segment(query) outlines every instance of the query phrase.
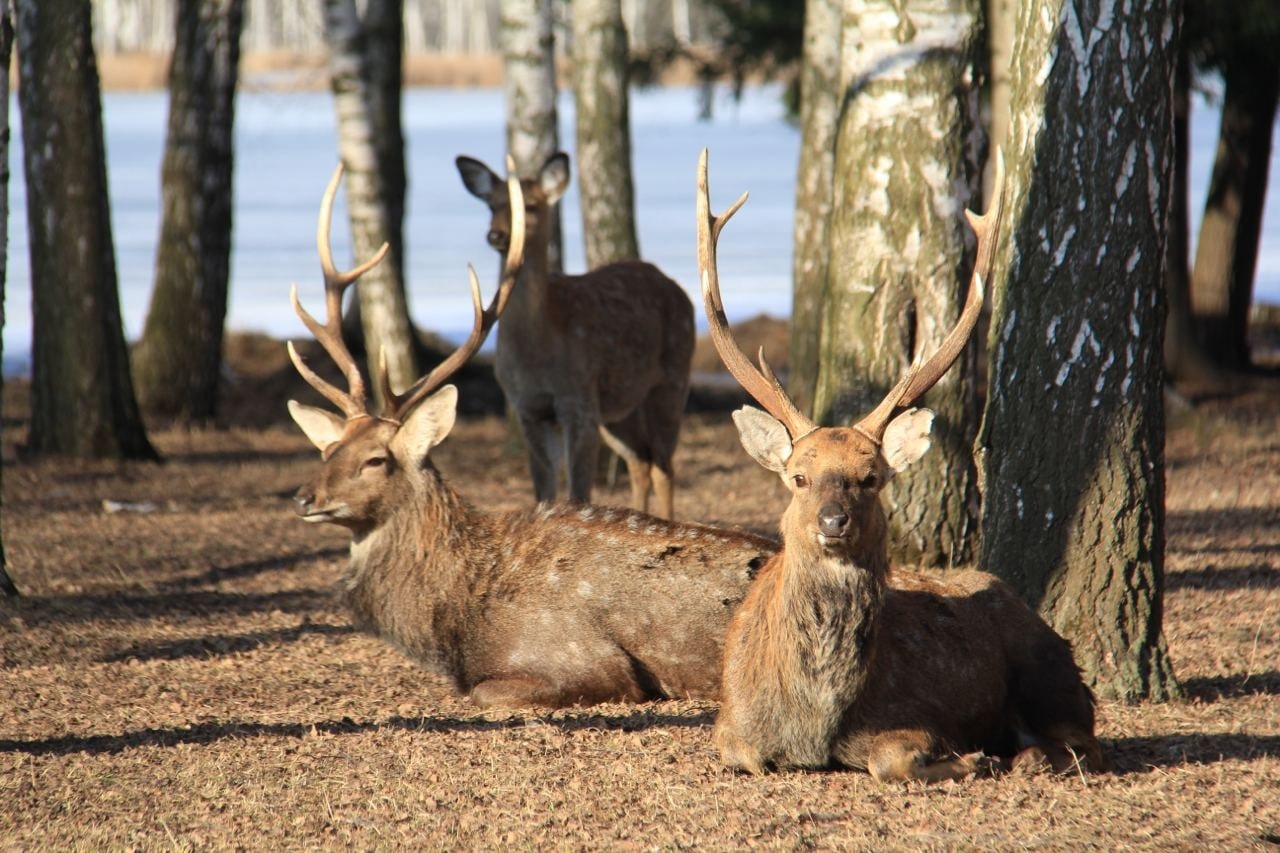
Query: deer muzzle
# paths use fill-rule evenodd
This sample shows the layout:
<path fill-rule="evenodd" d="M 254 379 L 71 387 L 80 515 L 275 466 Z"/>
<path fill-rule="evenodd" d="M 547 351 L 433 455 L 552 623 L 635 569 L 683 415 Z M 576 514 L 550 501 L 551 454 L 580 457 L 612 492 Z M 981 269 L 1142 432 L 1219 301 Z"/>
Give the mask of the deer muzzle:
<path fill-rule="evenodd" d="M 818 529 L 820 542 L 825 545 L 833 545 L 843 541 L 848 534 L 850 521 L 850 516 L 843 506 L 835 502 L 829 502 L 822 505 L 818 512 Z"/>

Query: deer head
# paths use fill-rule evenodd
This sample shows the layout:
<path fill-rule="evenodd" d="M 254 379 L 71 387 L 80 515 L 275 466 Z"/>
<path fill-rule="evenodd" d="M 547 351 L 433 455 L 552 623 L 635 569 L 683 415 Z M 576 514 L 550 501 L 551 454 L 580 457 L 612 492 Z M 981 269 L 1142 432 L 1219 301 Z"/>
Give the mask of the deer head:
<path fill-rule="evenodd" d="M 406 490 L 415 488 L 431 466 L 427 455 L 452 429 L 456 412 L 457 388 L 442 384 L 477 351 L 508 302 L 523 258 L 525 228 L 520 181 L 509 178 L 510 243 L 497 291 L 487 307 L 483 307 L 475 269 L 468 268 L 475 314 L 473 328 L 467 340 L 436 367 L 400 394 L 392 389 L 383 357 L 378 375 L 384 406 L 379 414 L 370 413 L 364 378 L 341 336 L 341 308 L 344 290 L 384 258 L 389 248 L 385 243 L 370 260 L 344 272 L 334 267 L 329 237 L 332 209 L 343 169 L 338 165 L 321 201 L 316 240 L 325 286 L 326 320 L 322 325 L 300 305 L 296 284 L 292 285 L 291 300 L 296 313 L 340 369 L 349 387 L 345 392 L 321 378 L 303 361 L 291 341 L 288 345 L 289 356 L 302 377 L 340 410 L 340 414 L 289 400 L 288 407 L 293 419 L 321 452 L 324 465 L 317 476 L 298 490 L 295 499 L 297 513 L 308 522 L 332 522 L 356 531 L 375 528 Z"/>
<path fill-rule="evenodd" d="M 520 183 L 523 195 L 526 232 L 534 237 L 534 245 L 543 246 L 550 235 L 546 231 L 550 226 L 549 209 L 564 196 L 570 180 L 570 167 L 568 154 L 558 151 L 547 159 L 535 179 L 522 179 Z M 506 252 L 511 241 L 513 202 L 503 187 L 504 181 L 481 161 L 467 156 L 458 156 L 455 161 L 464 185 L 469 192 L 488 206 L 491 212 L 491 219 L 486 239 L 493 248 L 502 253 Z"/>
<path fill-rule="evenodd" d="M 884 520 L 877 496 L 890 478 L 916 461 L 929 449 L 933 412 L 910 406 L 933 386 L 959 357 L 976 323 L 983 302 L 983 282 L 990 274 L 1002 210 L 1003 162 L 997 150 L 992 209 L 982 216 L 966 211 L 966 216 L 978 239 L 978 252 L 966 300 L 957 323 L 931 357 L 918 359 L 873 411 L 851 427 L 820 428 L 799 411 L 780 385 L 761 348 L 757 370 L 733 340 L 723 308 L 716 264 L 716 245 L 722 228 L 747 199 L 746 192 L 720 216 L 711 215 L 707 177 L 707 153 L 704 149 L 699 162 L 697 207 L 698 253 L 704 303 L 713 342 L 730 373 L 767 412 L 747 406 L 733 414 L 744 447 L 758 463 L 780 475 L 793 496 L 781 522 L 786 549 L 849 556 L 883 548 Z"/>

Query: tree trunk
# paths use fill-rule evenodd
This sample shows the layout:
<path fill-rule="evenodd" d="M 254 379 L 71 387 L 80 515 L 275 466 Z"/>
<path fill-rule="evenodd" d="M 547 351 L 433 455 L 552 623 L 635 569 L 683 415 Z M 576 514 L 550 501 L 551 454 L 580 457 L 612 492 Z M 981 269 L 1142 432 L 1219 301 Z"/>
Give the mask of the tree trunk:
<path fill-rule="evenodd" d="M 821 349 L 813 409 L 820 424 L 845 423 L 873 408 L 903 374 L 918 351 L 934 351 L 958 317 L 972 260 L 965 244 L 972 242 L 961 210 L 976 205 L 979 177 L 974 140 L 979 133 L 977 81 L 982 21 L 979 0 L 940 0 L 912 4 L 909 10 L 894 1 L 852 2 L 844 4 L 839 92 L 845 92 L 833 163 L 834 184 L 827 291 L 821 309 Z M 976 474 L 971 455 L 977 415 L 972 379 L 974 358 L 970 351 L 923 399 L 935 411 L 934 448 L 908 476 L 895 479 L 884 492 L 892 525 L 891 554 L 895 561 L 948 565 L 972 560 L 976 525 Z"/>
<path fill-rule="evenodd" d="M 150 412 L 195 422 L 212 421 L 217 413 L 223 335 L 227 301 L 232 226 L 234 110 L 244 0 L 181 0 L 177 9 L 175 46 L 170 72 L 170 108 L 162 175 L 162 225 L 156 260 L 156 280 L 142 338 L 132 356 L 140 404 Z"/>
<path fill-rule="evenodd" d="M 1177 44 L 1174 0 L 1126 12 L 1103 0 L 1029 0 L 1021 8 L 1014 49 L 1006 241 L 994 275 L 989 400 L 979 442 L 984 484 L 982 565 L 1012 583 L 1055 629 L 1073 644 L 1077 661 L 1100 696 L 1127 700 L 1168 698 L 1178 693 L 1161 631 L 1164 572 L 1164 431 L 1161 356 L 1166 231 L 1174 153 L 1171 100 Z"/>
<path fill-rule="evenodd" d="M 507 151 L 514 160 L 518 174 L 526 178 L 535 177 L 549 158 L 559 150 L 556 97 L 555 53 L 552 0 L 501 0 L 501 21 L 507 118 Z M 560 210 L 557 204 L 551 215 L 551 235 L 548 250 L 548 269 L 552 274 L 562 271 Z"/>
<path fill-rule="evenodd" d="M 9 167 L 9 142 L 10 136 L 9 113 L 10 83 L 10 64 L 13 40 L 13 10 L 10 0 L 0 0 L 0 235 L 8 235 L 9 191 L 10 176 Z M 11 597 L 19 596 L 19 591 L 8 573 L 3 540 L 3 525 L 0 525 L 0 594 Z M 4 324 L 4 290 L 7 279 L 7 239 L 0 239 L 0 331 Z M 3 410 L 3 373 L 0 371 L 0 417 Z M 3 362 L 3 340 L 0 336 L 0 363 Z"/>
<path fill-rule="evenodd" d="M 1006 147 L 1010 116 L 1010 69 L 1016 11 L 1013 0 L 985 0 L 987 15 L 987 30 L 990 80 L 989 85 L 989 105 L 988 140 L 990 150 Z M 983 198 L 989 199 L 993 177 L 992 163 L 989 159 L 984 173 Z"/>
<path fill-rule="evenodd" d="M 1273 128 L 1280 89 L 1280 75 L 1272 68 L 1233 67 L 1230 62 L 1224 72 L 1225 88 L 1218 147 L 1201 225 L 1191 285 L 1191 297 L 1198 337 L 1205 352 L 1217 365 L 1229 369 L 1247 369 L 1251 363 L 1247 337 L 1247 329 L 1268 175 Z"/>
<path fill-rule="evenodd" d="M 807 0 L 800 86 L 800 120 L 802 136 L 796 187 L 793 270 L 793 301 L 790 327 L 788 392 L 799 408 L 810 413 L 819 367 L 819 328 L 827 289 L 829 240 L 828 225 L 831 213 L 835 144 L 841 105 L 840 88 L 841 5 L 839 0 Z"/>
<path fill-rule="evenodd" d="M 99 458 L 158 458 L 147 438 L 135 398 L 121 322 L 109 208 L 98 74 L 91 39 L 91 7 L 81 0 L 42 0 L 18 4 L 17 21 L 20 91 L 26 173 L 33 304 L 33 357 L 31 451 Z"/>
<path fill-rule="evenodd" d="M 592 269 L 610 262 L 640 257 L 635 222 L 630 140 L 627 35 L 623 22 L 621 0 L 572 0 L 573 58 L 579 188 L 587 269 Z"/>
<path fill-rule="evenodd" d="M 394 267 L 396 279 L 404 284 L 407 265 L 403 235 L 403 224 L 406 213 L 407 177 L 401 116 L 403 67 L 404 17 L 403 0 L 368 0 L 363 21 L 365 56 L 374 144 L 376 148 L 385 206 L 387 212 L 386 225 L 391 252 L 387 260 Z"/>
<path fill-rule="evenodd" d="M 1189 169 L 1190 63 L 1185 50 L 1179 49 L 1173 92 L 1174 132 L 1174 159 L 1170 195 L 1166 271 L 1167 308 L 1163 360 L 1167 380 L 1179 382 L 1216 383 L 1220 381 L 1219 373 L 1201 348 L 1192 322 L 1189 267 L 1188 175 Z"/>
<path fill-rule="evenodd" d="M 374 255 L 383 242 L 390 243 L 393 236 L 380 165 L 373 105 L 365 62 L 365 36 L 353 0 L 324 0 L 325 37 L 329 50 L 329 67 L 337 121 L 340 155 L 345 167 L 346 202 L 351 225 L 354 260 L 360 262 Z M 391 383 L 396 390 L 403 390 L 420 376 L 415 356 L 413 329 L 409 318 L 404 287 L 398 273 L 398 263 L 381 263 L 363 275 L 357 286 L 368 373 L 376 377 L 381 358 L 385 357 Z"/>

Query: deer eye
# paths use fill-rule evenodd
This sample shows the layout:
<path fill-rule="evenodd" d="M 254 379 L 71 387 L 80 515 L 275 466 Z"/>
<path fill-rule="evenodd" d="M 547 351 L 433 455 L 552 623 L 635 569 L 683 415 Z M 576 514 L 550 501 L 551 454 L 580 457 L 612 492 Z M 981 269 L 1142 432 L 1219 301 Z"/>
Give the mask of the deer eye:
<path fill-rule="evenodd" d="M 362 465 L 362 471 L 380 469 L 385 468 L 387 464 L 387 458 L 383 456 L 376 456 L 366 459 Z"/>
<path fill-rule="evenodd" d="M 808 478 L 803 474 L 795 474 L 793 477 L 793 481 L 796 487 L 800 489 L 805 489 L 808 485 Z"/>

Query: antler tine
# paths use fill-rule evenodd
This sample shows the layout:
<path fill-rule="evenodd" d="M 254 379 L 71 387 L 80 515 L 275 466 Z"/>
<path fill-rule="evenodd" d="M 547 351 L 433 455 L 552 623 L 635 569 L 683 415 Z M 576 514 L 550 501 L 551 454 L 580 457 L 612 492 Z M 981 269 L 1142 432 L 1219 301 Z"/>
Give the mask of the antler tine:
<path fill-rule="evenodd" d="M 322 324 L 300 305 L 296 283 L 291 290 L 291 301 L 295 311 L 308 329 L 335 362 L 347 380 L 349 392 L 345 393 L 321 378 L 304 364 L 291 343 L 289 349 L 291 359 L 304 379 L 339 408 L 349 419 L 368 415 L 366 392 L 359 368 L 342 338 L 341 323 L 342 298 L 345 288 L 382 260 L 390 249 L 386 242 L 369 260 L 346 272 L 337 271 L 333 262 L 329 236 L 333 205 L 343 172 L 343 165 L 338 163 L 321 200 L 317 224 L 317 249 L 323 274 L 325 291 L 326 321 Z"/>
<path fill-rule="evenodd" d="M 711 215 L 708 182 L 708 150 L 703 148 L 699 160 L 697 178 L 697 215 L 698 259 L 705 311 L 712 340 L 727 369 L 749 394 L 784 425 L 794 441 L 816 429 L 816 425 L 800 412 L 783 389 L 765 358 L 762 347 L 759 353 L 760 369 L 752 365 L 731 334 L 719 290 L 716 250 L 720 232 L 728 221 L 747 200 L 746 192 L 719 216 Z"/>
<path fill-rule="evenodd" d="M 857 424 L 856 428 L 878 441 L 896 409 L 908 406 L 933 387 L 960 356 L 976 325 L 984 300 L 984 283 L 990 276 L 1004 210 L 1004 165 L 1001 149 L 994 150 L 995 168 L 992 196 L 986 213 L 981 216 L 968 209 L 965 214 L 977 237 L 977 253 L 966 300 L 956 324 L 930 358 L 922 364 L 919 360 L 877 407 Z"/>
<path fill-rule="evenodd" d="M 505 309 L 523 264 L 526 231 L 523 192 L 512 161 L 508 156 L 508 187 L 511 212 L 511 236 L 498 288 L 488 307 L 483 306 L 479 280 L 472 265 L 468 265 L 468 273 L 472 296 L 474 315 L 473 328 L 467 340 L 425 376 L 421 378 L 402 394 L 398 395 L 391 392 L 384 359 L 380 371 L 380 382 L 386 404 L 385 418 L 400 420 L 414 407 L 449 378 L 479 350 L 491 329 Z"/>

